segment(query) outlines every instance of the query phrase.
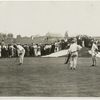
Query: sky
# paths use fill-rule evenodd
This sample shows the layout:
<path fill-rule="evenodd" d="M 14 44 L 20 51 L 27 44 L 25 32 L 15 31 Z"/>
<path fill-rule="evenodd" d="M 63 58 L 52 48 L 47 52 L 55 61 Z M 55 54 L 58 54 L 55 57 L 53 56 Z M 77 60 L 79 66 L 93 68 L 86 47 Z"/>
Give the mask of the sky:
<path fill-rule="evenodd" d="M 64 35 L 67 30 L 70 37 L 71 36 L 75 36 L 79 34 L 84 34 L 92 36 L 100 36 L 100 2 L 98 1 L 57 1 L 0 1 L 0 32 L 9 33 L 13 33 L 14 35 L 15 36 L 19 34 L 23 36 L 29 36 L 38 34 L 40 35 L 44 35 L 49 32 L 54 33 L 58 33 Z"/>

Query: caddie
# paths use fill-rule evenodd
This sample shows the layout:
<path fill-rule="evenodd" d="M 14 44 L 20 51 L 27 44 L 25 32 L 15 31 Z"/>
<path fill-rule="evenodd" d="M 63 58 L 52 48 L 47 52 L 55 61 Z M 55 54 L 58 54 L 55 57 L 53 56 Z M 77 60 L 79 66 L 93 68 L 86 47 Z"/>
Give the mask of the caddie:
<path fill-rule="evenodd" d="M 71 69 L 75 70 L 77 66 L 78 53 L 79 49 L 80 51 L 82 47 L 79 45 L 77 45 L 77 39 L 75 38 L 73 38 L 72 42 L 68 51 L 69 51 L 70 55 L 70 69 Z"/>
<path fill-rule="evenodd" d="M 25 56 L 25 50 L 22 46 L 18 44 L 19 45 L 14 45 L 14 48 L 16 48 L 18 53 L 19 63 L 19 65 L 23 64 L 24 54 Z"/>
<path fill-rule="evenodd" d="M 96 66 L 96 56 L 98 52 L 97 41 L 95 40 L 94 39 L 91 50 L 92 56 L 92 64 L 93 62 L 92 66 Z"/>

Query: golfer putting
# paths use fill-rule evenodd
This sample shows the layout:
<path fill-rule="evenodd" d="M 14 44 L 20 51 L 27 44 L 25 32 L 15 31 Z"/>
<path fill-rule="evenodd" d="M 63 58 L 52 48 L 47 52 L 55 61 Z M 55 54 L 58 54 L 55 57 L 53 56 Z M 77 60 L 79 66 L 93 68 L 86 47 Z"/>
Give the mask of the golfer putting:
<path fill-rule="evenodd" d="M 19 65 L 23 64 L 24 57 L 25 53 L 25 50 L 21 45 L 17 44 L 19 45 L 14 45 L 14 49 L 15 47 L 17 49 L 18 57 Z"/>

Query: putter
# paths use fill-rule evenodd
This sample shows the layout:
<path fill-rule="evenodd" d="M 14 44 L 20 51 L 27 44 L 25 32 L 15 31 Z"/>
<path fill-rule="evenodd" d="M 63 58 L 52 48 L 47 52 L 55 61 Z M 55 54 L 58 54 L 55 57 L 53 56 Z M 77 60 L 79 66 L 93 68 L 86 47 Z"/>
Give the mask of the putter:
<path fill-rule="evenodd" d="M 70 52 L 68 55 L 69 56 L 65 58 L 65 64 L 68 64 L 69 60 L 71 56 Z"/>

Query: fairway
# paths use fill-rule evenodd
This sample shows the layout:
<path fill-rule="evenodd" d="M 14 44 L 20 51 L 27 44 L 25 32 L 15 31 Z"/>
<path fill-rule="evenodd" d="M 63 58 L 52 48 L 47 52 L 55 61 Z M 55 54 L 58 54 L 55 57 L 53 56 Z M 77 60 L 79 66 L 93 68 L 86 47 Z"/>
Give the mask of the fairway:
<path fill-rule="evenodd" d="M 15 62 L 16 59 L 14 58 L 6 58 L 0 59 L 0 96 L 35 96 L 39 97 L 43 96 L 48 97 L 77 97 L 75 96 L 80 97 L 86 96 L 84 97 L 95 96 L 100 96 L 100 63 L 99 61 L 100 59 L 97 60 L 97 67 L 90 67 L 91 63 L 91 58 L 79 58 L 77 70 L 70 70 L 67 65 L 64 64 L 64 57 L 56 58 L 47 58 L 36 57 L 32 58 L 25 58 L 24 60 L 24 64 L 20 66 L 18 66 Z"/>

